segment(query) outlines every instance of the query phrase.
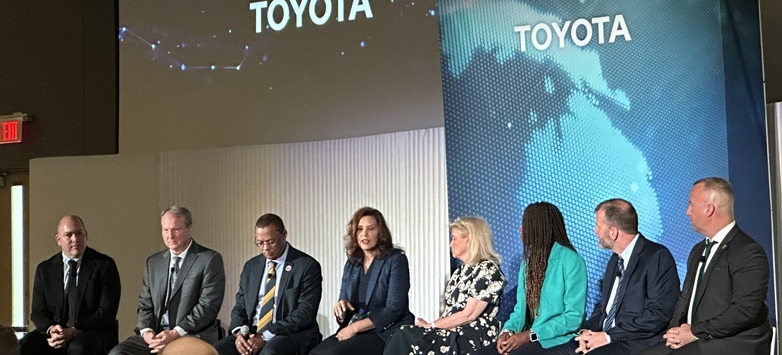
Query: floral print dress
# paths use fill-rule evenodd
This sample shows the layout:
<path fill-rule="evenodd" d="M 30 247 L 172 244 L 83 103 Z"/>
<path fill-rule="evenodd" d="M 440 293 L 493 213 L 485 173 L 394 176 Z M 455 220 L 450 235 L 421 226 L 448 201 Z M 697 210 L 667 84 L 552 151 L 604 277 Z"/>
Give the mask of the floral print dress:
<path fill-rule="evenodd" d="M 391 336 L 383 354 L 395 355 L 408 354 L 412 355 L 449 354 L 469 354 L 496 341 L 501 327 L 500 321 L 496 318 L 499 308 L 500 297 L 506 284 L 505 278 L 498 264 L 492 261 L 482 261 L 472 266 L 464 264 L 452 274 L 449 281 L 444 294 L 445 307 L 440 317 L 445 317 L 460 311 L 466 307 L 468 298 L 472 297 L 478 300 L 485 301 L 488 305 L 475 321 L 452 329 L 432 329 L 411 325 L 403 326 Z"/>

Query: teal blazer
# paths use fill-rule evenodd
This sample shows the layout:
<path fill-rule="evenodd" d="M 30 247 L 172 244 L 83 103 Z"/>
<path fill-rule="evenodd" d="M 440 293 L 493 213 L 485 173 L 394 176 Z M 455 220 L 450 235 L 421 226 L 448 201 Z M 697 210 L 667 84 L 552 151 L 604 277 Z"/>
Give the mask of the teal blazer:
<path fill-rule="evenodd" d="M 530 329 L 537 334 L 540 343 L 543 348 L 548 348 L 563 344 L 573 339 L 576 335 L 585 317 L 585 311 L 587 292 L 587 273 L 584 259 L 574 251 L 555 242 L 549 257 L 540 297 L 539 315 L 535 317 L 531 325 L 525 323 L 527 316 L 527 310 L 525 284 L 525 262 L 522 261 L 518 276 L 518 285 L 515 308 L 503 328 L 515 333 Z"/>

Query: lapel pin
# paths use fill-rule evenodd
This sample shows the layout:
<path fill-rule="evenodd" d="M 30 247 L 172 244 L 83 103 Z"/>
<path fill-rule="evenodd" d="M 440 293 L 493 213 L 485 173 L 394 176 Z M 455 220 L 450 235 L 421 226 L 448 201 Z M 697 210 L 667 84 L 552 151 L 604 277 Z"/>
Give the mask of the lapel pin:
<path fill-rule="evenodd" d="M 291 265 L 287 265 L 285 268 L 286 273 L 287 272 L 290 272 L 292 268 Z"/>
<path fill-rule="evenodd" d="M 721 247 L 722 250 L 723 248 L 723 250 L 727 248 L 728 246 L 729 245 L 725 244 Z"/>

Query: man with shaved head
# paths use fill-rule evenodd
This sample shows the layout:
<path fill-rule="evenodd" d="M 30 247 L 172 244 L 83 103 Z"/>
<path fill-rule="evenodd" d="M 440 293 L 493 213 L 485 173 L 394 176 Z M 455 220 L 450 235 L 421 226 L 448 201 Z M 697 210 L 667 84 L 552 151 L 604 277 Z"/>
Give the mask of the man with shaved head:
<path fill-rule="evenodd" d="M 118 342 L 116 319 L 121 291 L 119 274 L 115 263 L 112 258 L 87 247 L 87 231 L 80 217 L 72 215 L 61 217 L 58 225 L 55 240 L 62 250 L 36 267 L 31 309 L 31 319 L 36 327 L 21 340 L 20 354 L 105 354 Z"/>
<path fill-rule="evenodd" d="M 664 341 L 648 350 L 644 354 L 726 354 L 768 354 L 772 335 L 768 317 L 768 309 L 765 303 L 769 277 L 769 264 L 763 248 L 739 228 L 734 219 L 733 207 L 734 195 L 730 184 L 722 178 L 711 177 L 698 180 L 692 188 L 686 213 L 694 230 L 706 238 L 694 246 L 688 259 L 686 276 L 683 289 L 677 302 L 668 330 L 663 336 Z"/>

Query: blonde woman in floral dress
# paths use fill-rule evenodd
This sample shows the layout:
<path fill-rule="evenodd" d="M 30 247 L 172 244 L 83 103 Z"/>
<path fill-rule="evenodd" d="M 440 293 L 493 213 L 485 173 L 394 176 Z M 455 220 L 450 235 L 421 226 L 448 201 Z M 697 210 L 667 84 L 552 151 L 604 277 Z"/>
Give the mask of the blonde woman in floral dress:
<path fill-rule="evenodd" d="M 388 341 L 384 354 L 390 355 L 411 354 L 470 354 L 483 347 L 495 343 L 501 326 L 497 316 L 501 295 L 506 284 L 506 280 L 500 268 L 502 260 L 493 245 L 493 235 L 487 222 L 479 217 L 457 218 L 450 226 L 452 237 L 450 244 L 452 255 L 464 264 L 453 272 L 443 295 L 445 307 L 440 317 L 430 322 L 418 318 L 415 325 L 402 326 Z"/>

